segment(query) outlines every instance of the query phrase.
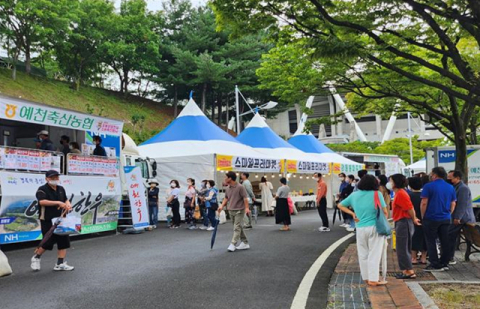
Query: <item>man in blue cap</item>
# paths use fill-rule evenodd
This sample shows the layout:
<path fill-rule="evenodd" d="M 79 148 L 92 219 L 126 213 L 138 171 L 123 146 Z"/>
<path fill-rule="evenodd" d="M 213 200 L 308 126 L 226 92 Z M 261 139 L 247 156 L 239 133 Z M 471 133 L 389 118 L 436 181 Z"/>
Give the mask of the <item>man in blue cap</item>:
<path fill-rule="evenodd" d="M 61 216 L 63 211 L 71 211 L 72 207 L 66 193 L 65 189 L 59 185 L 59 173 L 53 169 L 46 172 L 46 184 L 38 188 L 36 195 L 40 212 L 40 219 L 43 238 L 53 226 L 52 219 L 56 218 Z M 65 260 L 67 249 L 70 248 L 70 241 L 69 236 L 63 236 L 52 234 L 50 238 L 40 247 L 36 251 L 31 260 L 31 268 L 36 271 L 40 271 L 40 260 L 43 253 L 47 250 L 53 250 L 54 244 L 57 244 L 58 254 L 58 259 L 54 269 L 56 271 L 70 271 L 74 269 L 74 267 L 67 264 Z"/>

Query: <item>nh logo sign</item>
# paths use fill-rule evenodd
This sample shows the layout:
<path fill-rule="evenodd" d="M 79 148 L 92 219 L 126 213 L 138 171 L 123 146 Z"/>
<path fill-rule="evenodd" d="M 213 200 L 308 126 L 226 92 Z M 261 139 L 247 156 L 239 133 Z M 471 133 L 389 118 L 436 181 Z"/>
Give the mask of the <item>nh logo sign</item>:
<path fill-rule="evenodd" d="M 439 151 L 439 163 L 443 163 L 454 162 L 456 157 L 456 153 L 455 150 L 446 150 L 442 151 Z"/>
<path fill-rule="evenodd" d="M 3 243 L 15 242 L 19 241 L 18 234 L 6 234 L 8 235 L 4 235 L 4 239 Z"/>

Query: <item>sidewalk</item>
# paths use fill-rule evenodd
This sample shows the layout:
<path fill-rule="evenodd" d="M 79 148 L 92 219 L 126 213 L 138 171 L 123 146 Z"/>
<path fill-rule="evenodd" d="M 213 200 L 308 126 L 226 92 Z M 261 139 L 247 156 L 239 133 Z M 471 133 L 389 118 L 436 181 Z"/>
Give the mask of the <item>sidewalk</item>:
<path fill-rule="evenodd" d="M 356 244 L 351 244 L 344 252 L 338 263 L 330 281 L 328 303 L 327 308 L 371 308 L 375 309 L 398 308 L 406 309 L 423 308 L 430 304 L 428 308 L 437 308 L 422 288 L 420 284 L 439 283 L 480 283 L 480 264 L 479 259 L 480 255 L 471 255 L 472 262 L 464 262 L 463 252 L 456 252 L 457 265 L 451 265 L 449 271 L 437 273 L 429 273 L 422 270 L 426 265 L 415 265 L 414 267 L 418 278 L 414 280 L 397 280 L 394 275 L 401 272 L 398 266 L 396 254 L 391 248 L 390 243 L 388 250 L 388 264 L 387 277 L 388 285 L 380 287 L 368 287 L 361 278 L 356 248 Z"/>

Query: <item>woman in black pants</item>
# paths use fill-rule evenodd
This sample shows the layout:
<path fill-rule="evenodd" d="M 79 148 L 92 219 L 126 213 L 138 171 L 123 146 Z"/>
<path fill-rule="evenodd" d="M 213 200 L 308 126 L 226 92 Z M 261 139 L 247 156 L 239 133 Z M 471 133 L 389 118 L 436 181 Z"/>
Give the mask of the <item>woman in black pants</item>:
<path fill-rule="evenodd" d="M 170 227 L 171 228 L 179 228 L 181 219 L 179 210 L 180 206 L 178 199 L 178 196 L 180 192 L 179 187 L 180 189 L 179 182 L 176 180 L 172 180 L 170 183 L 171 190 L 167 199 L 167 205 L 172 208 L 173 217 L 172 221 L 173 221 Z"/>

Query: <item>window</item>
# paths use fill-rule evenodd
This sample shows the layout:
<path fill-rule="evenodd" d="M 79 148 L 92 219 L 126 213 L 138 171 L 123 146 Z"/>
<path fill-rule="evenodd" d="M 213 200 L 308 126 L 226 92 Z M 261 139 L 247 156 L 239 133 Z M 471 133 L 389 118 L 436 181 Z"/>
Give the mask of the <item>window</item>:
<path fill-rule="evenodd" d="M 146 161 L 137 159 L 135 162 L 135 165 L 141 168 L 142 178 L 147 179 L 149 178 L 148 167 L 147 163 Z"/>
<path fill-rule="evenodd" d="M 297 113 L 296 110 L 290 110 L 289 112 L 288 110 L 289 126 L 289 132 L 293 135 L 296 131 L 298 127 Z"/>

